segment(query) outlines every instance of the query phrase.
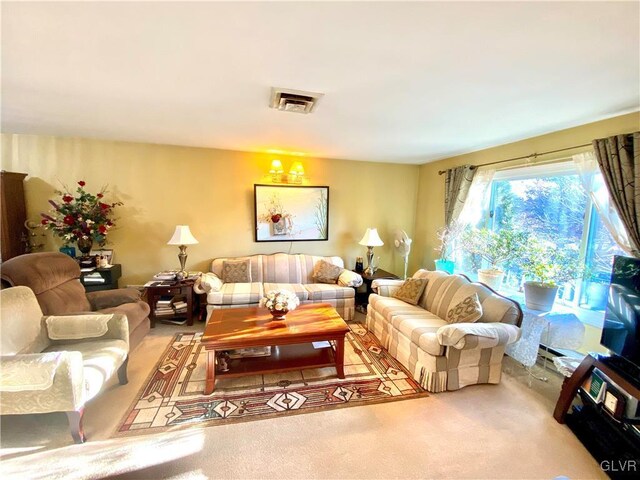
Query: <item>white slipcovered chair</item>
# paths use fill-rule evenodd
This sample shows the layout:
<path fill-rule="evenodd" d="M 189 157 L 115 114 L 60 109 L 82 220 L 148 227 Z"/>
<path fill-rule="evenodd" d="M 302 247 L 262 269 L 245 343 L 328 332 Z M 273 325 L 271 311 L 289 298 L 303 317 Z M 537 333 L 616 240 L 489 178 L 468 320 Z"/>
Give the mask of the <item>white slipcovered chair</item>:
<path fill-rule="evenodd" d="M 126 372 L 129 347 L 129 335 L 127 317 L 117 314 L 84 314 L 60 316 L 43 316 L 36 297 L 30 288 L 21 286 L 0 290 L 0 325 L 2 333 L 0 340 L 0 408 L 2 414 L 32 414 L 62 411 L 66 412 L 74 441 L 79 444 L 85 441 L 82 422 L 85 404 L 99 393 L 107 381 L 111 379 L 117 371 L 120 384 L 127 384 Z"/>

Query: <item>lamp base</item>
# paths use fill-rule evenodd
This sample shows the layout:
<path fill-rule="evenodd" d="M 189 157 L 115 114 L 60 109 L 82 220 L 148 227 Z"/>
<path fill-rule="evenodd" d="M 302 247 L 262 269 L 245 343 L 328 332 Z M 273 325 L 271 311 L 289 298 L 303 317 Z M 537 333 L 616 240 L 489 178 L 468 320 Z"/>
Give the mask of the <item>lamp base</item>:
<path fill-rule="evenodd" d="M 188 274 L 185 270 L 186 261 L 187 257 L 186 250 L 186 245 L 179 245 L 180 252 L 178 256 L 180 263 L 180 270 L 176 274 L 176 279 L 181 281 L 187 278 Z"/>
<path fill-rule="evenodd" d="M 366 275 L 370 276 L 374 274 L 375 272 L 375 268 L 373 265 L 373 247 L 368 245 L 367 250 L 367 255 L 366 253 L 367 261 L 367 266 L 363 273 Z"/>

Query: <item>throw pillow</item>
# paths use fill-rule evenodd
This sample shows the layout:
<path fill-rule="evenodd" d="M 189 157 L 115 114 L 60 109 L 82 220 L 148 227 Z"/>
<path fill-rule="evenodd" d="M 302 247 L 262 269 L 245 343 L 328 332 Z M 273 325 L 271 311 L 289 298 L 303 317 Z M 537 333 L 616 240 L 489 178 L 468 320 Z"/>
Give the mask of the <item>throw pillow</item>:
<path fill-rule="evenodd" d="M 471 323 L 475 322 L 481 318 L 483 314 L 482 308 L 477 293 L 473 293 L 473 294 L 465 298 L 447 312 L 446 320 L 449 324 L 458 323 Z"/>
<path fill-rule="evenodd" d="M 224 283 L 251 283 L 251 276 L 250 259 L 234 261 L 223 261 L 222 274 L 222 279 Z"/>
<path fill-rule="evenodd" d="M 335 284 L 338 278 L 342 272 L 343 268 L 332 264 L 324 260 L 320 260 L 315 264 L 313 276 L 314 280 L 319 283 Z"/>
<path fill-rule="evenodd" d="M 427 284 L 427 279 L 421 279 L 410 278 L 405 280 L 401 286 L 394 292 L 393 297 L 397 298 L 413 305 L 417 305 L 418 302 Z"/>

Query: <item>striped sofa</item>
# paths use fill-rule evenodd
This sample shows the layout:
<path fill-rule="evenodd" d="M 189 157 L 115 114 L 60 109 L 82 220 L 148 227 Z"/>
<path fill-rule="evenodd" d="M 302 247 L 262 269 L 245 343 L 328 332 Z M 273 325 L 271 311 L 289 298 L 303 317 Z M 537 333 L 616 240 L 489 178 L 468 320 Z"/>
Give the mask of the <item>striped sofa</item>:
<path fill-rule="evenodd" d="M 345 264 L 340 257 L 334 256 L 325 257 L 302 254 L 293 254 L 278 253 L 267 255 L 256 255 L 244 257 L 217 258 L 212 261 L 209 274 L 204 275 L 196 288 L 197 292 L 207 293 L 207 318 L 214 309 L 247 307 L 256 306 L 265 293 L 273 290 L 286 289 L 296 293 L 301 304 L 316 303 L 328 303 L 334 306 L 341 317 L 346 321 L 353 320 L 355 308 L 355 288 L 362 284 L 361 276 L 349 270 L 343 270 L 336 284 L 316 283 L 313 277 L 314 267 L 318 261 L 323 260 L 343 268 Z M 252 283 L 224 283 L 221 278 L 224 261 L 235 261 L 250 259 L 251 277 Z"/>
<path fill-rule="evenodd" d="M 484 383 L 499 383 L 501 376 L 501 364 L 506 346 L 519 340 L 522 311 L 517 303 L 499 295 L 483 284 L 470 282 L 465 276 L 453 275 L 438 271 L 418 270 L 413 278 L 427 278 L 427 285 L 417 305 L 411 305 L 392 296 L 402 283 L 402 280 L 374 280 L 372 287 L 377 293 L 370 295 L 366 321 L 367 328 L 381 341 L 383 346 L 411 372 L 415 380 L 430 392 L 438 392 L 456 390 L 468 385 Z M 460 323 L 448 324 L 444 319 L 449 309 L 474 292 L 478 294 L 484 315 L 475 323 Z"/>

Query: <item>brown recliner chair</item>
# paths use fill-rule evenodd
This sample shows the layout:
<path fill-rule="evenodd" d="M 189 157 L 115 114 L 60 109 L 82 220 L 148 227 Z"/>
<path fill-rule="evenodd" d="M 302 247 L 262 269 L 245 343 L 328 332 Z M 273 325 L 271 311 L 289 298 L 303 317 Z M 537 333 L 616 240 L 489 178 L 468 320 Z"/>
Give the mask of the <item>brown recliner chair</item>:
<path fill-rule="evenodd" d="M 141 298 L 140 292 L 135 289 L 129 288 L 91 292 L 87 293 L 80 281 L 80 267 L 70 256 L 56 252 L 45 252 L 21 255 L 3 262 L 0 268 L 2 282 L 12 286 L 27 286 L 34 292 L 44 315 L 61 315 L 88 312 L 114 313 L 126 315 L 128 323 L 130 352 L 136 347 L 150 330 L 149 307 Z"/>

